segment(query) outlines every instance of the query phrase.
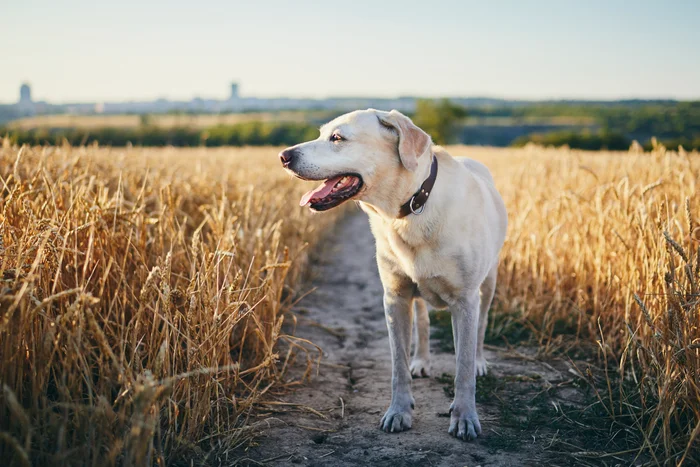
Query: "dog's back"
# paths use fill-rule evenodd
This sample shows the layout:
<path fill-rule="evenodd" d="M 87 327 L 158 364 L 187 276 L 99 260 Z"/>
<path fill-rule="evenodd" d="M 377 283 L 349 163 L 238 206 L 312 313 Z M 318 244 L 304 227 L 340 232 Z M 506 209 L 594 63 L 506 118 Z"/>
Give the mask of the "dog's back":
<path fill-rule="evenodd" d="M 464 157 L 455 157 L 460 162 L 469 170 L 473 173 L 479 176 L 489 182 L 493 185 L 494 181 L 492 176 L 488 168 L 483 164 L 475 160 Z"/>
<path fill-rule="evenodd" d="M 456 157 L 455 159 L 464 166 L 480 187 L 481 192 L 484 196 L 482 205 L 480 206 L 483 216 L 480 221 L 489 225 L 488 231 L 490 232 L 488 237 L 490 241 L 496 240 L 499 244 L 495 251 L 496 257 L 501 247 L 504 240 L 507 226 L 507 214 L 503 200 L 497 189 L 493 178 L 488 168 L 480 162 L 466 157 Z"/>

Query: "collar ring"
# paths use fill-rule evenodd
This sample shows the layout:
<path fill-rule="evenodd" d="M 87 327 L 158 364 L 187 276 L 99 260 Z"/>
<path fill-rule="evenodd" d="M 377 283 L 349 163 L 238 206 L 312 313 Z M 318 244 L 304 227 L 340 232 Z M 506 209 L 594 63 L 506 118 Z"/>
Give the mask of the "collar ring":
<path fill-rule="evenodd" d="M 409 208 L 411 212 L 415 215 L 419 215 L 424 211 L 425 205 L 424 203 L 418 210 L 414 209 L 413 205 L 416 195 L 413 195 L 409 203 Z"/>

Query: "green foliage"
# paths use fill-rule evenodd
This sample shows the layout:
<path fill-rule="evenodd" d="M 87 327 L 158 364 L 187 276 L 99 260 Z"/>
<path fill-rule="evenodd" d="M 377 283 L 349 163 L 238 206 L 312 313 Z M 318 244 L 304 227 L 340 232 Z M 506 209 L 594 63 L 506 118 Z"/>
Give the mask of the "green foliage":
<path fill-rule="evenodd" d="M 431 338 L 438 340 L 441 351 L 448 352 L 454 352 L 454 346 L 451 316 L 451 312 L 444 310 L 430 310 Z"/>
<path fill-rule="evenodd" d="M 655 137 L 665 146 L 674 148 L 681 146 L 688 150 L 700 150 L 700 102 L 662 102 L 629 101 L 608 104 L 600 103 L 552 103 L 530 104 L 508 109 L 491 109 L 487 111 L 474 111 L 470 109 L 470 113 L 484 116 L 492 114 L 517 118 L 548 118 L 563 117 L 588 118 L 592 120 L 600 131 L 596 133 L 588 131 L 561 131 L 543 134 L 533 134 L 519 138 L 512 144 L 520 147 L 529 141 L 547 145 L 561 146 L 566 144 L 573 148 L 588 149 L 627 149 L 631 140 L 638 140 L 647 148 L 651 148 L 650 138 Z"/>
<path fill-rule="evenodd" d="M 229 145 L 236 146 L 249 145 L 253 146 L 262 145 L 287 145 L 314 139 L 318 136 L 318 130 L 311 125 L 300 123 L 247 122 L 234 125 L 218 125 L 206 131 L 203 135 L 203 141 L 206 146 L 216 146 Z"/>
<path fill-rule="evenodd" d="M 97 142 L 102 145 L 119 147 L 131 144 L 141 146 L 168 146 L 187 147 L 204 145 L 209 146 L 218 146 L 229 145 L 233 146 L 288 145 L 316 138 L 319 132 L 315 127 L 304 123 L 247 122 L 234 125 L 221 125 L 205 130 L 181 127 L 165 128 L 149 125 L 147 118 L 140 126 L 132 128 L 57 128 L 53 129 L 43 128 L 25 130 L 21 129 L 0 130 L 0 135 L 8 135 L 11 141 L 20 144 L 40 145 L 49 144 L 60 144 L 65 141 L 73 145 L 79 145 Z"/>
<path fill-rule="evenodd" d="M 622 134 L 613 132 L 601 132 L 597 133 L 585 132 L 563 131 L 540 134 L 533 134 L 518 138 L 513 142 L 513 146 L 523 146 L 529 142 L 545 146 L 553 146 L 558 147 L 566 145 L 574 149 L 595 150 L 607 149 L 610 150 L 626 150 L 630 147 L 631 141 Z"/>
<path fill-rule="evenodd" d="M 418 99 L 413 117 L 415 123 L 429 133 L 437 144 L 461 143 L 503 146 L 512 145 L 521 146 L 531 141 L 541 144 L 593 150 L 604 149 L 627 150 L 632 140 L 637 140 L 647 149 L 651 148 L 651 138 L 656 137 L 660 143 L 669 148 L 683 147 L 688 150 L 700 150 L 700 102 L 650 101 L 585 102 L 577 101 L 545 102 L 504 102 L 487 105 L 481 104 L 468 107 L 469 119 L 465 119 L 468 110 L 451 100 Z M 205 130 L 182 127 L 172 128 L 161 128 L 154 125 L 152 115 L 142 115 L 138 128 L 59 128 L 23 130 L 16 129 L 0 130 L 1 135 L 9 134 L 16 142 L 32 144 L 56 144 L 66 140 L 72 144 L 90 143 L 97 140 L 102 145 L 123 146 L 127 144 L 150 146 L 286 145 L 317 138 L 317 125 L 338 115 L 338 111 L 306 112 L 304 122 L 246 122 L 209 128 Z M 0 106 L 0 121 L 4 112 L 12 110 L 13 106 Z"/>
<path fill-rule="evenodd" d="M 600 114 L 599 119 L 603 128 L 610 129 L 615 129 L 631 135 L 652 135 L 662 139 L 689 137 L 700 138 L 700 102 L 679 102 L 672 106 L 664 105 L 654 105 L 644 106 L 637 109 L 623 108 L 614 108 Z"/>
<path fill-rule="evenodd" d="M 695 150 L 700 151 L 700 135 L 693 137 L 680 137 L 668 138 L 660 139 L 660 143 L 664 146 L 671 149 L 676 149 L 682 147 L 687 150 Z M 654 144 L 649 139 L 643 146 L 645 150 L 650 151 L 653 149 Z"/>
<path fill-rule="evenodd" d="M 413 116 L 413 122 L 428 133 L 436 144 L 445 144 L 457 142 L 457 138 L 460 120 L 466 117 L 467 113 L 463 107 L 452 104 L 448 99 L 444 99 L 437 101 L 426 99 L 419 99 L 416 103 L 416 110 Z"/>

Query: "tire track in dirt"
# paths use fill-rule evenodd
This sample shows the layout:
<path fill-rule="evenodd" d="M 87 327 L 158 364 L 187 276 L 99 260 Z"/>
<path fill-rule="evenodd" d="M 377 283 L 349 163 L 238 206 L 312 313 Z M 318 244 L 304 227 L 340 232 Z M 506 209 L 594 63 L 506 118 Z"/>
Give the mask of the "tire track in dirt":
<path fill-rule="evenodd" d="M 316 264 L 313 285 L 318 289 L 296 305 L 301 313 L 296 334 L 318 344 L 324 352 L 319 373 L 312 382 L 281 398 L 287 405 L 265 405 L 259 420 L 251 420 L 261 433 L 254 446 L 239 454 L 243 464 L 331 466 L 338 465 L 389 465 L 393 467 L 413 465 L 467 465 L 471 466 L 570 465 L 572 460 L 552 450 L 552 439 L 562 435 L 548 422 L 557 416 L 558 396 L 577 400 L 577 390 L 567 387 L 567 366 L 562 362 L 539 363 L 531 358 L 513 358 L 513 351 L 492 347 L 486 351 L 491 373 L 477 382 L 477 408 L 484 433 L 474 442 L 465 442 L 448 436 L 451 378 L 454 373 L 454 354 L 439 351 L 438 342 L 431 342 L 432 359 L 431 378 L 413 379 L 413 392 L 416 403 L 412 430 L 400 433 L 385 433 L 379 429 L 379 422 L 390 401 L 391 361 L 382 301 L 382 289 L 375 261 L 375 248 L 366 217 L 362 214 L 351 214 L 339 224 L 324 248 L 324 254 Z M 564 386 L 555 399 L 550 388 Z"/>

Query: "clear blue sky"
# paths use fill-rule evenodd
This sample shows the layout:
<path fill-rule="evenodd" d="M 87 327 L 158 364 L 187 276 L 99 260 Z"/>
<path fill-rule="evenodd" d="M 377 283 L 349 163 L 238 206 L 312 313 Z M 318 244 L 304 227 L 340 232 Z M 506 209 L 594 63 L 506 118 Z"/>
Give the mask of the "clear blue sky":
<path fill-rule="evenodd" d="M 0 42 L 3 50 L 0 75 L 0 102 L 16 102 L 20 81 L 30 81 L 35 98 L 56 102 L 158 98 L 226 97 L 230 80 L 240 82 L 242 95 L 317 97 L 340 95 L 396 96 L 409 94 L 431 96 L 450 95 L 519 98 L 700 98 L 700 0 L 467 1 L 413 0 L 332 1 L 200 0 L 196 1 L 4 0 L 1 10 Z"/>

